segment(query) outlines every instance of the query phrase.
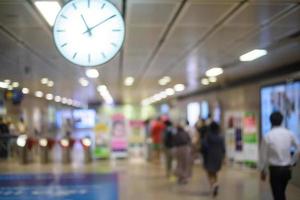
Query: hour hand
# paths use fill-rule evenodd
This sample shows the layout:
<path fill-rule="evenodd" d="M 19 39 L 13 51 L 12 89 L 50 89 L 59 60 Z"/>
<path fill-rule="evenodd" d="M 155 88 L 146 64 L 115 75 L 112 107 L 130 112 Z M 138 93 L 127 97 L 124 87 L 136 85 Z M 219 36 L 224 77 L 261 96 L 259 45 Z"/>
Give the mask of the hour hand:
<path fill-rule="evenodd" d="M 87 24 L 82 14 L 81 13 L 81 17 L 87 29 L 84 33 L 88 32 L 90 36 L 92 35 L 91 30 Z"/>

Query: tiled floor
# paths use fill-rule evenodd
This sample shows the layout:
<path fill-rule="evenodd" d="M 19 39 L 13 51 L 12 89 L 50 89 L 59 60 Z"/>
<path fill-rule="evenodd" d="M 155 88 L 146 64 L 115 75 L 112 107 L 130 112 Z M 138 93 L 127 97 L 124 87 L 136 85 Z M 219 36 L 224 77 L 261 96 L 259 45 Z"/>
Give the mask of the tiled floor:
<path fill-rule="evenodd" d="M 115 172 L 119 175 L 119 195 L 120 200 L 177 200 L 186 199 L 191 200 L 208 199 L 212 199 L 209 193 L 206 176 L 200 165 L 195 165 L 193 178 L 188 185 L 179 185 L 166 179 L 163 167 L 157 164 L 151 164 L 151 163 L 122 160 L 123 161 L 96 161 L 91 164 L 85 165 L 79 162 L 68 165 L 63 165 L 59 163 L 44 165 L 36 163 L 22 166 L 15 162 L 0 162 L 0 174 L 21 174 L 28 173 L 32 174 L 53 173 L 57 174 L 70 173 L 99 173 L 103 174 Z M 242 168 L 237 166 L 225 166 L 221 172 L 220 177 L 220 195 L 214 199 L 228 200 L 247 200 L 253 199 L 272 200 L 270 190 L 267 183 L 260 183 L 257 171 Z M 300 189 L 292 185 L 289 185 L 287 195 L 289 200 L 299 200 L 300 194 Z M 85 200 L 89 200 L 87 197 Z"/>

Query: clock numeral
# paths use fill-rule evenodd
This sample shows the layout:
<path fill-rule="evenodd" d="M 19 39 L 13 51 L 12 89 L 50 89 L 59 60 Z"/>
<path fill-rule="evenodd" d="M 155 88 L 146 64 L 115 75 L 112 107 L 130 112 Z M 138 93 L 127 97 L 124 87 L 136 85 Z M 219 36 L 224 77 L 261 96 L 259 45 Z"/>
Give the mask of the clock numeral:
<path fill-rule="evenodd" d="M 104 2 L 101 8 L 102 10 L 104 8 L 106 4 Z"/>
<path fill-rule="evenodd" d="M 61 45 L 61 47 L 65 47 L 68 43 L 65 43 Z"/>
<path fill-rule="evenodd" d="M 55 32 L 65 32 L 65 30 L 58 30 Z"/>
<path fill-rule="evenodd" d="M 67 19 L 68 19 L 65 15 L 61 15 L 62 18 Z"/>
<path fill-rule="evenodd" d="M 117 47 L 117 44 L 116 44 L 112 42 L 111 45 L 115 47 Z"/>
<path fill-rule="evenodd" d="M 75 3 L 72 4 L 74 9 L 77 10 L 77 8 Z"/>
<path fill-rule="evenodd" d="M 122 30 L 118 29 L 114 29 L 111 31 L 116 32 L 120 32 Z"/>
<path fill-rule="evenodd" d="M 106 59 L 106 55 L 102 52 L 101 54 L 104 59 Z"/>
<path fill-rule="evenodd" d="M 75 59 L 76 55 L 77 57 L 77 52 L 75 53 L 74 54 L 72 58 Z"/>
<path fill-rule="evenodd" d="M 89 64 L 91 61 L 91 56 L 92 55 L 88 54 L 88 60 Z"/>

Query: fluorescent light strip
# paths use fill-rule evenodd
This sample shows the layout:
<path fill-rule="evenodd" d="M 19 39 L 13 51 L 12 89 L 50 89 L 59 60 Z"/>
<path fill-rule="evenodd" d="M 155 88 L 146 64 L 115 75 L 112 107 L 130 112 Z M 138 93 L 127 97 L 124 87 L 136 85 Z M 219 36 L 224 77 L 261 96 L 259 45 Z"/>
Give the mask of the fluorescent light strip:
<path fill-rule="evenodd" d="M 37 8 L 43 16 L 47 22 L 50 26 L 53 26 L 57 15 L 59 12 L 61 8 L 60 4 L 56 1 L 35 1 L 34 3 Z"/>
<path fill-rule="evenodd" d="M 261 57 L 267 55 L 268 52 L 266 50 L 262 49 L 255 49 L 247 53 L 242 55 L 242 56 L 239 57 L 240 61 L 245 62 L 247 62 L 252 61 Z"/>

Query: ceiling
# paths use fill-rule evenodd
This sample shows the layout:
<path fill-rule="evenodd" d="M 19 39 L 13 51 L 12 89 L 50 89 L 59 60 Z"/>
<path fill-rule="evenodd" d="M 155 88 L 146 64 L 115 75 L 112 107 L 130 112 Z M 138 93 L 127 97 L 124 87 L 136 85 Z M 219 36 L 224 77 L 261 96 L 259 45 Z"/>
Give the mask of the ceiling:
<path fill-rule="evenodd" d="M 96 90 L 97 85 L 106 83 L 115 101 L 129 103 L 139 103 L 143 99 L 174 85 L 181 82 L 188 88 L 182 93 L 185 94 L 211 86 L 201 86 L 200 80 L 204 75 L 205 71 L 214 66 L 224 67 L 225 71 L 217 84 L 221 84 L 271 70 L 300 60 L 300 44 L 299 40 L 300 22 L 300 1 L 292 0 L 254 0 L 250 1 L 224 0 L 112 0 L 121 11 L 125 11 L 126 29 L 126 39 L 122 50 L 115 58 L 105 65 L 97 67 L 101 76 L 96 80 L 90 80 L 91 84 L 87 87 L 82 87 L 77 80 L 84 75 L 84 69 L 67 62 L 57 51 L 54 45 L 51 29 L 34 7 L 31 0 L 0 0 L 0 80 L 9 79 L 20 82 L 21 86 L 28 87 L 32 91 L 40 90 L 80 101 L 84 103 L 102 101 L 101 97 Z M 238 56 L 256 48 L 267 48 L 270 53 L 266 56 L 256 61 L 247 64 L 238 62 Z M 40 81 L 44 76 L 54 81 L 55 85 L 52 89 L 42 85 Z M 172 80 L 167 86 L 160 86 L 157 81 L 165 75 L 171 76 Z M 123 80 L 128 76 L 134 76 L 135 84 L 130 87 L 123 86 Z"/>

